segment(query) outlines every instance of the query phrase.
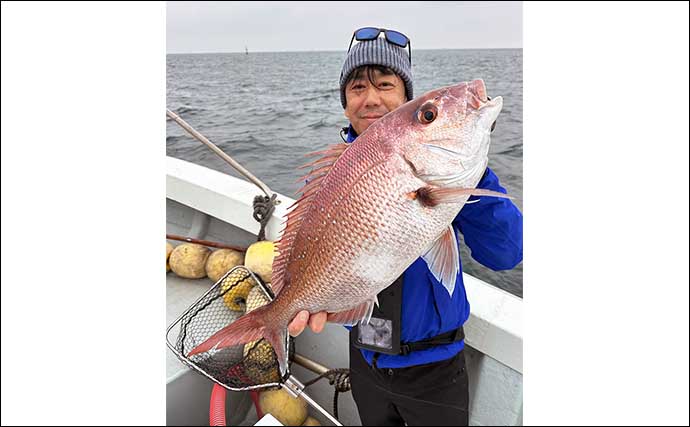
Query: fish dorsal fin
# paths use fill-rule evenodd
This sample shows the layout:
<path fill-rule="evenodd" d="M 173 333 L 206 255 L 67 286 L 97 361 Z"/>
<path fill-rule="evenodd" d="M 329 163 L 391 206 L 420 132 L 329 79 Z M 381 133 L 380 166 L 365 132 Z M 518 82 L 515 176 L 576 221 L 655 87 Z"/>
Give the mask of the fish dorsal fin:
<path fill-rule="evenodd" d="M 271 286 L 274 293 L 278 295 L 285 283 L 286 270 L 290 259 L 294 241 L 300 229 L 302 223 L 310 208 L 312 199 L 321 186 L 323 180 L 336 162 L 344 152 L 352 144 L 341 143 L 332 145 L 325 150 L 307 154 L 307 156 L 314 156 L 321 155 L 320 158 L 299 168 L 313 167 L 312 172 L 299 180 L 306 180 L 305 184 L 299 192 L 301 196 L 293 205 L 289 207 L 284 230 L 280 239 L 276 241 L 276 250 L 278 254 L 274 260 L 272 270 L 272 281 Z"/>
<path fill-rule="evenodd" d="M 333 313 L 328 313 L 327 318 L 328 322 L 341 324 L 351 326 L 355 325 L 359 320 L 366 324 L 370 320 L 373 310 L 375 304 L 378 305 L 376 297 L 367 301 L 350 310 Z"/>
<path fill-rule="evenodd" d="M 444 233 L 438 238 L 427 252 L 422 256 L 434 276 L 446 289 L 452 298 L 459 269 L 459 255 L 457 239 L 452 225 L 449 225 Z"/>

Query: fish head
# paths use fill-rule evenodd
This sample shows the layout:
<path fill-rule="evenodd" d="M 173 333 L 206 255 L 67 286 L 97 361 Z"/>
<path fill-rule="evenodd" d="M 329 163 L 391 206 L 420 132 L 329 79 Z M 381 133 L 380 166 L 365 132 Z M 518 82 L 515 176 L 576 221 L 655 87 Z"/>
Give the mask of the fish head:
<path fill-rule="evenodd" d="M 501 96 L 489 99 L 483 80 L 475 80 L 433 90 L 403 105 L 381 120 L 380 126 L 385 126 L 394 134 L 396 149 L 401 151 L 417 176 L 430 184 L 445 187 L 473 187 L 478 182 L 487 166 L 491 130 L 503 106 Z"/>

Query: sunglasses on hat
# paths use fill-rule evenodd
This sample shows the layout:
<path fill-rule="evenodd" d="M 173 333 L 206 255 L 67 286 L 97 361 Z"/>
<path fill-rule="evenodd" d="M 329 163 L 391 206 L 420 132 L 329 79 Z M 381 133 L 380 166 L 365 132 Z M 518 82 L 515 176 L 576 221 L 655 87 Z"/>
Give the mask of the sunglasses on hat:
<path fill-rule="evenodd" d="M 374 40 L 378 38 L 381 32 L 383 32 L 386 40 L 390 43 L 403 48 L 408 48 L 408 55 L 411 66 L 411 43 L 408 37 L 401 33 L 393 30 L 389 30 L 384 28 L 365 27 L 359 29 L 354 32 L 348 50 L 348 54 L 351 49 L 354 40 L 361 41 L 365 41 Z"/>

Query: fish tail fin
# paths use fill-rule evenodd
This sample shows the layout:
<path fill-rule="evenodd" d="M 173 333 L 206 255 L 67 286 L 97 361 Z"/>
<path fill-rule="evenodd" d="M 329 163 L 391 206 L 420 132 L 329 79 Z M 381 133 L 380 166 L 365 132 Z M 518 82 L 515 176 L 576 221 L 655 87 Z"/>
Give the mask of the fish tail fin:
<path fill-rule="evenodd" d="M 274 349 L 280 370 L 281 377 L 284 377 L 288 369 L 288 361 L 289 353 L 288 355 L 287 328 L 269 329 L 267 328 L 264 332 L 264 337 Z"/>
<path fill-rule="evenodd" d="M 253 310 L 241 317 L 236 321 L 217 332 L 205 341 L 193 349 L 188 355 L 188 357 L 211 350 L 219 350 L 230 346 L 247 343 L 265 338 L 274 349 L 279 364 L 281 375 L 285 375 L 288 366 L 287 335 L 287 327 L 272 327 L 267 325 L 266 318 L 267 311 L 271 309 L 271 304 Z"/>
<path fill-rule="evenodd" d="M 265 314 L 270 305 L 257 309 L 241 317 L 237 320 L 219 331 L 197 346 L 188 354 L 188 357 L 214 349 L 219 350 L 229 346 L 247 343 L 265 337 L 267 328 L 265 322 Z"/>

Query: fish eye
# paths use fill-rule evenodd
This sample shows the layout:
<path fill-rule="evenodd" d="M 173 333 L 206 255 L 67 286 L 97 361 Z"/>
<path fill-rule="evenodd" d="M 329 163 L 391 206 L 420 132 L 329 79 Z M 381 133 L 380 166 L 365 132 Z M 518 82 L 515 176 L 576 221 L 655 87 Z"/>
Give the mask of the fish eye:
<path fill-rule="evenodd" d="M 437 107 L 433 104 L 426 104 L 421 108 L 419 109 L 418 114 L 418 121 L 423 124 L 428 124 L 434 121 L 438 114 Z"/>

